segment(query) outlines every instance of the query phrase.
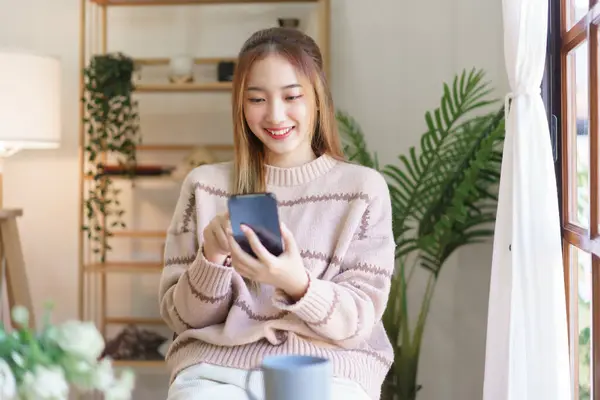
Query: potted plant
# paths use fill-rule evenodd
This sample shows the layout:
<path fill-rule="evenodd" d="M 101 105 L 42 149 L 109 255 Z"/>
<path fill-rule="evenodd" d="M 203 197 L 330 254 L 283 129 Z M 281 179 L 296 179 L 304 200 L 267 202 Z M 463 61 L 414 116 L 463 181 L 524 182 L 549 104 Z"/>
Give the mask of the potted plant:
<path fill-rule="evenodd" d="M 419 149 L 412 147 L 407 155 L 399 155 L 400 165 L 387 165 L 380 167 L 376 155 L 368 150 L 361 127 L 347 113 L 337 112 L 337 120 L 345 142 L 345 151 L 349 159 L 378 170 L 387 178 L 392 204 L 393 227 L 396 244 L 396 270 L 392 280 L 389 302 L 383 317 L 383 322 L 395 351 L 394 363 L 385 381 L 382 400 L 414 400 L 421 386 L 417 382 L 419 358 L 426 321 L 439 274 L 448 257 L 461 247 L 486 240 L 494 235 L 489 225 L 494 222 L 497 203 L 496 191 L 499 183 L 504 135 L 504 108 L 487 110 L 496 101 L 488 97 L 491 91 L 482 71 L 473 69 L 455 76 L 451 84 L 444 84 L 440 107 L 425 115 L 427 129 L 421 138 Z M 409 316 L 407 291 L 416 268 L 422 268 L 428 275 L 425 291 L 420 303 L 420 309 L 415 323 Z"/>
<path fill-rule="evenodd" d="M 115 188 L 113 180 L 106 172 L 108 162 L 115 163 L 130 177 L 134 176 L 136 161 L 136 147 L 140 141 L 138 107 L 137 103 L 132 97 L 135 88 L 132 82 L 132 75 L 134 71 L 134 61 L 121 53 L 95 55 L 84 70 L 84 79 L 85 87 L 83 101 L 84 102 L 85 152 L 89 167 L 85 176 L 92 181 L 84 202 L 87 224 L 82 227 L 92 241 L 92 250 L 100 256 L 101 262 L 105 262 L 106 252 L 111 249 L 107 239 L 112 236 L 111 229 L 118 226 L 125 227 L 122 217 L 124 213 L 118 198 L 119 189 Z"/>
<path fill-rule="evenodd" d="M 130 369 L 126 369 L 117 377 L 110 358 L 100 358 L 105 345 L 103 339 L 93 323 L 72 320 L 56 325 L 50 322 L 51 305 L 47 305 L 42 328 L 38 332 L 28 326 L 29 312 L 25 307 L 19 306 L 14 307 L 11 313 L 16 329 L 10 330 L 0 323 L 0 400 L 67 400 L 72 389 L 80 394 L 91 393 L 102 393 L 105 400 L 130 400 L 136 377 Z"/>

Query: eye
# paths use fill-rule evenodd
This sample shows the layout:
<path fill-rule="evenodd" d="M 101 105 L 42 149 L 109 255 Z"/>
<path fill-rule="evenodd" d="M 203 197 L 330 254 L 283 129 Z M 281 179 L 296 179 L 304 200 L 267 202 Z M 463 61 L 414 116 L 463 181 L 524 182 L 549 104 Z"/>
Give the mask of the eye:
<path fill-rule="evenodd" d="M 295 96 L 290 96 L 286 97 L 286 100 L 291 101 L 297 100 L 298 99 L 302 97 L 302 95 L 297 95 Z"/>
<path fill-rule="evenodd" d="M 260 98 L 249 98 L 248 101 L 252 103 L 258 103 L 264 101 L 264 99 Z"/>

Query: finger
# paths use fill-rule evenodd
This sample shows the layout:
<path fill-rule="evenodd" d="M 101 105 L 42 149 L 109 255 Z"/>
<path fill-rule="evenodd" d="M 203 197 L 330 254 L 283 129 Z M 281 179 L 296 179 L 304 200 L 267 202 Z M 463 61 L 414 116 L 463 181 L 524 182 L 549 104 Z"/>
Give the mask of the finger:
<path fill-rule="evenodd" d="M 216 227 L 212 232 L 218 245 L 222 252 L 229 253 L 229 241 L 227 240 L 227 236 L 220 227 Z"/>
<path fill-rule="evenodd" d="M 229 241 L 228 241 L 226 232 L 220 227 L 222 226 L 216 226 L 212 231 L 213 234 L 221 250 L 227 253 L 230 251 Z"/>
<path fill-rule="evenodd" d="M 233 237 L 234 236 L 229 236 L 229 243 L 231 251 L 232 257 L 232 261 L 234 257 L 239 264 L 245 266 L 247 269 L 254 270 L 253 274 L 257 272 L 264 267 L 260 262 L 245 251 L 241 247 Z"/>
<path fill-rule="evenodd" d="M 230 220 L 226 220 L 224 228 L 224 231 L 229 235 L 233 235 L 233 231 L 232 226 Z"/>
<path fill-rule="evenodd" d="M 264 246 L 254 231 L 246 225 L 242 225 L 241 229 L 247 238 L 249 242 L 250 246 L 260 261 L 266 264 L 272 264 L 275 260 L 276 257 L 269 252 Z"/>
<path fill-rule="evenodd" d="M 232 267 L 237 273 L 243 277 L 253 280 L 254 280 L 255 276 L 255 271 L 249 268 L 238 260 L 232 258 Z"/>
<path fill-rule="evenodd" d="M 225 235 L 218 219 L 214 220 L 210 223 L 210 231 L 221 251 L 225 252 L 229 252 L 229 243 L 227 240 L 227 235 Z"/>
<path fill-rule="evenodd" d="M 212 246 L 214 246 L 218 249 L 213 249 L 213 251 L 218 250 L 220 250 L 221 245 L 215 235 L 215 233 L 213 229 L 208 229 L 206 232 L 204 240 L 206 241 L 204 242 L 210 242 Z"/>
<path fill-rule="evenodd" d="M 288 253 L 291 252 L 298 252 L 297 246 L 294 238 L 292 233 L 291 232 L 282 222 L 281 225 L 281 229 L 282 237 L 284 244 L 284 251 Z"/>
<path fill-rule="evenodd" d="M 224 231 L 226 235 L 230 235 L 234 233 L 233 232 L 231 228 L 231 223 L 229 218 L 229 214 L 227 212 L 223 214 L 217 219 L 219 227 Z"/>

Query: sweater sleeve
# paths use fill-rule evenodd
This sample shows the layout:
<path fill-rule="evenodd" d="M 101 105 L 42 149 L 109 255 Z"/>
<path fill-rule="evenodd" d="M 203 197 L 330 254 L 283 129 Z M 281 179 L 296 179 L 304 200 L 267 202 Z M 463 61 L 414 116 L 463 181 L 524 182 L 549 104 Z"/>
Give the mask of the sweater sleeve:
<path fill-rule="evenodd" d="M 294 304 L 282 291 L 277 290 L 273 300 L 275 306 L 293 313 L 302 320 L 319 335 L 343 347 L 350 346 L 356 341 L 360 341 L 370 335 L 373 327 L 380 321 L 386 307 L 395 263 L 395 244 L 393 236 L 391 217 L 391 205 L 387 189 L 369 204 L 363 217 L 363 221 L 368 218 L 369 226 L 363 233 L 359 228 L 342 260 L 339 272 L 330 280 L 318 279 L 312 276 L 306 294 Z"/>
<path fill-rule="evenodd" d="M 199 241 L 196 213 L 197 204 L 194 186 L 189 174 L 183 183 L 179 198 L 167 234 L 164 255 L 164 265 L 159 284 L 159 301 L 161 316 L 172 330 L 178 334 L 188 329 L 201 328 L 223 322 L 228 314 L 232 299 L 231 278 L 234 269 L 209 262 L 203 255 Z"/>

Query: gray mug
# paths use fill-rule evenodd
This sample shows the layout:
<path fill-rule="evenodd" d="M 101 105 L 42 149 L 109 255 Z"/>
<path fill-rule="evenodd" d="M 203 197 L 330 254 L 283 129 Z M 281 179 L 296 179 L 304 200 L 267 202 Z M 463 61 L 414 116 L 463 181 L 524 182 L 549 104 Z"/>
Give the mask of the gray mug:
<path fill-rule="evenodd" d="M 308 356 L 285 355 L 269 356 L 264 358 L 259 369 L 249 372 L 246 379 L 246 391 L 250 400 L 258 400 L 249 390 L 250 379 L 253 372 L 262 371 L 264 388 L 265 400 L 331 400 L 332 369 L 330 361 L 324 358 Z"/>

